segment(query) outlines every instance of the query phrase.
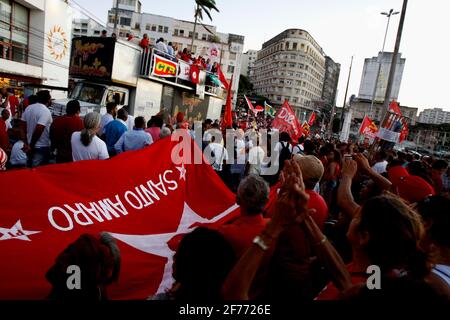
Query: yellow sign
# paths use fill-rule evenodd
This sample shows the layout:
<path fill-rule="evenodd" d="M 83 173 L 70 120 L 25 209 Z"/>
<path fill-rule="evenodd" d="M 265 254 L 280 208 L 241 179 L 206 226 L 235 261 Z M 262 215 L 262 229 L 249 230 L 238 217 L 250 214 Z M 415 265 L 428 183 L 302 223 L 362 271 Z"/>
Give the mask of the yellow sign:
<path fill-rule="evenodd" d="M 69 46 L 67 36 L 65 32 L 61 26 L 54 25 L 49 32 L 47 39 L 47 47 L 49 48 L 51 56 L 56 60 L 61 61 L 67 53 Z"/>

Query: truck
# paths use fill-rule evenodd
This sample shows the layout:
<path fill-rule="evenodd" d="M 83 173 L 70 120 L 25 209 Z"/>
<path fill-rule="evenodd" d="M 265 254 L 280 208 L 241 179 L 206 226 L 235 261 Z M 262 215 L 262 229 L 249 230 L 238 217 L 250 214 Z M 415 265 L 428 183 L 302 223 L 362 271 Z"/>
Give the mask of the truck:
<path fill-rule="evenodd" d="M 106 113 L 106 105 L 110 102 L 114 102 L 121 108 L 127 105 L 129 113 L 135 116 L 143 116 L 147 119 L 163 110 L 167 114 L 173 114 L 175 110 L 179 111 L 184 102 L 176 102 L 174 98 L 167 103 L 167 92 L 171 92 L 175 96 L 195 97 L 203 106 L 201 114 L 202 118 L 219 119 L 225 94 L 220 86 L 215 85 L 211 81 L 207 87 L 206 82 L 192 83 L 189 74 L 189 66 L 174 57 L 151 48 L 144 50 L 134 43 L 118 39 L 105 37 L 81 37 L 72 39 L 72 46 L 69 70 L 70 82 L 68 98 L 54 101 L 51 109 L 54 116 L 64 115 L 68 101 L 75 99 L 80 102 L 82 116 L 90 112 Z M 202 94 L 202 90 L 207 92 L 205 97 L 196 97 L 196 92 Z M 203 78 L 207 77 L 205 72 Z"/>

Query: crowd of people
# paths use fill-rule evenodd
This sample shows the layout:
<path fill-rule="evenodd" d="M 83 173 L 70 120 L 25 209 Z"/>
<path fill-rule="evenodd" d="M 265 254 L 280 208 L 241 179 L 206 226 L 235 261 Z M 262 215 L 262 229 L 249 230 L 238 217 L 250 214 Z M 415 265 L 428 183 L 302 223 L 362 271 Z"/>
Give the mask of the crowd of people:
<path fill-rule="evenodd" d="M 450 211 L 449 184 L 450 170 L 446 161 L 390 150 L 373 150 L 368 146 L 331 140 L 303 137 L 294 142 L 286 132 L 279 132 L 279 141 L 273 141 L 275 130 L 234 127 L 223 136 L 218 122 L 207 118 L 202 125 L 201 148 L 211 156 L 211 165 L 227 186 L 236 193 L 236 201 L 240 207 L 240 216 L 217 228 L 200 227 L 183 237 L 177 248 L 173 266 L 175 283 L 167 292 L 148 298 L 155 300 L 183 300 L 206 301 L 264 299 L 291 301 L 332 300 L 341 299 L 370 301 L 395 297 L 425 301 L 445 300 L 450 298 Z M 67 115 L 53 119 L 48 108 L 52 100 L 48 91 L 41 91 L 29 98 L 30 103 L 19 117 L 12 120 L 6 147 L 0 153 L 0 160 L 9 155 L 8 168 L 35 167 L 43 164 L 110 158 L 124 152 L 145 148 L 170 135 L 174 129 L 188 130 L 195 139 L 195 129 L 179 114 L 170 121 L 157 114 L 147 122 L 143 117 L 131 117 L 126 107 L 120 109 L 113 103 L 107 104 L 107 114 L 89 113 L 81 120 L 79 101 L 69 101 Z M 58 257 L 46 276 L 53 289 L 49 295 L 50 299 L 108 299 L 107 286 L 120 277 L 120 252 L 113 238 L 107 234 L 81 236 Z M 84 274 L 82 290 L 71 291 L 65 287 L 66 269 L 74 261 L 81 262 Z M 367 283 L 370 274 L 366 270 L 375 265 L 380 271 L 382 290 L 368 290 Z M 234 140 L 233 157 L 226 148 L 228 138 Z M 270 171 L 275 162 L 276 172 Z"/>

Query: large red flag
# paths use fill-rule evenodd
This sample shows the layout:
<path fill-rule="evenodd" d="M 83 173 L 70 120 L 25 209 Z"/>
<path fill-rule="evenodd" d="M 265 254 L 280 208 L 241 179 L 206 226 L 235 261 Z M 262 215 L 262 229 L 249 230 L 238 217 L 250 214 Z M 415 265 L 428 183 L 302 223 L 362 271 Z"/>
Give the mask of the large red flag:
<path fill-rule="evenodd" d="M 84 161 L 70 164 L 52 165 L 30 170 L 12 171 L 0 174 L 0 183 L 3 187 L 0 196 L 0 299 L 43 299 L 50 293 L 50 286 L 45 279 L 46 272 L 52 265 L 57 255 L 82 234 L 108 232 L 116 238 L 121 251 L 122 265 L 119 281 L 108 289 L 111 299 L 142 299 L 169 288 L 172 282 L 173 245 L 180 236 L 189 232 L 199 224 L 220 224 L 236 214 L 235 198 L 208 164 L 189 164 L 188 160 L 175 164 L 170 157 L 179 143 L 166 138 L 143 150 L 123 154 L 106 161 Z M 187 144 L 197 146 L 189 140 Z M 186 151 L 186 159 L 191 158 Z"/>
<path fill-rule="evenodd" d="M 291 137 L 296 142 L 303 134 L 302 126 L 301 125 L 295 114 L 291 108 L 287 100 L 286 100 L 281 108 L 277 113 L 272 125 L 273 129 L 277 129 L 281 132 L 285 131 L 289 133 Z"/>
<path fill-rule="evenodd" d="M 217 64 L 217 71 L 219 79 L 224 86 L 226 90 L 230 90 L 230 89 L 232 86 L 228 82 L 226 78 L 221 69 L 221 68 L 220 64 Z"/>
<path fill-rule="evenodd" d="M 389 106 L 389 112 L 402 116 L 402 113 L 400 108 L 398 104 L 394 99 Z"/>
<path fill-rule="evenodd" d="M 232 88 L 233 79 L 233 75 L 230 82 L 230 89 L 228 90 L 226 104 L 224 116 L 222 123 L 222 130 L 224 130 L 228 127 L 230 127 L 233 125 L 232 116 L 232 96 L 233 96 L 231 88 Z"/>

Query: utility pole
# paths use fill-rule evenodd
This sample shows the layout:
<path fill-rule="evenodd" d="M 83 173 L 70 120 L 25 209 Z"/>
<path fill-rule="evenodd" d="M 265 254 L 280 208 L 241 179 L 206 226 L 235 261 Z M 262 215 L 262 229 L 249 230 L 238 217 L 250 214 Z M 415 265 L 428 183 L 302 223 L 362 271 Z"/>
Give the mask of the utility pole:
<path fill-rule="evenodd" d="M 403 0 L 403 5 L 401 13 L 400 21 L 397 34 L 394 52 L 393 54 L 389 76 L 386 91 L 384 102 L 384 110 L 388 110 L 391 95 L 392 87 L 396 70 L 396 66 L 398 58 L 398 55 L 403 29 L 407 6 L 408 0 Z"/>
<path fill-rule="evenodd" d="M 117 28 L 118 22 L 118 18 L 119 2 L 121 0 L 115 0 L 116 2 L 115 12 L 114 27 L 114 31 L 112 32 L 116 33 L 117 38 L 119 36 Z"/>
<path fill-rule="evenodd" d="M 349 84 L 351 76 L 352 67 L 353 61 L 353 55 L 351 58 L 351 63 L 350 65 L 348 78 L 346 88 L 342 110 L 340 125 L 340 131 L 342 131 L 343 127 L 344 118 L 345 108 L 347 100 L 347 96 L 348 92 Z"/>
<path fill-rule="evenodd" d="M 391 8 L 389 12 L 382 12 L 381 14 L 386 16 L 388 19 L 385 34 L 382 48 L 381 55 L 377 60 L 378 60 L 378 65 L 374 87 L 372 95 L 371 105 L 369 111 L 369 115 L 372 119 L 372 112 L 374 103 L 376 96 L 377 87 L 381 68 L 382 60 L 384 54 L 386 41 L 388 33 L 390 21 L 391 16 L 394 15 L 398 14 L 400 12 L 393 12 L 395 11 Z"/>

